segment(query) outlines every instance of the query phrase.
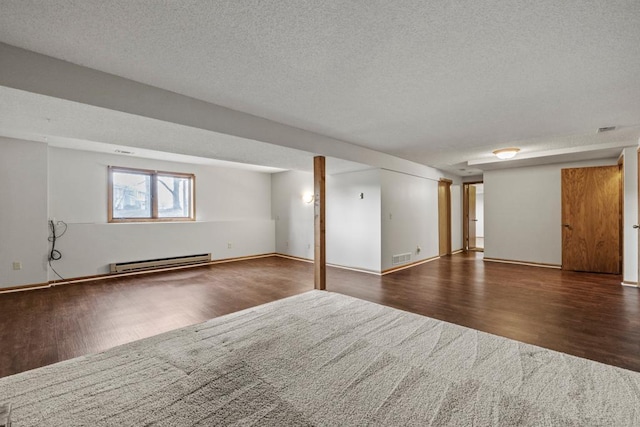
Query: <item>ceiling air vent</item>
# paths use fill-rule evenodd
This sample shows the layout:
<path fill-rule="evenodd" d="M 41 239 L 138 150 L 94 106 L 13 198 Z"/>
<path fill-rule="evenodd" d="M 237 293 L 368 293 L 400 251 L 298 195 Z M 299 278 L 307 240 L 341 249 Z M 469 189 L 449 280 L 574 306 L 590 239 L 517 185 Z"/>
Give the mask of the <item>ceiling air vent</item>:
<path fill-rule="evenodd" d="M 616 126 L 609 126 L 607 127 L 603 127 L 599 128 L 597 132 L 600 133 L 616 130 Z"/>

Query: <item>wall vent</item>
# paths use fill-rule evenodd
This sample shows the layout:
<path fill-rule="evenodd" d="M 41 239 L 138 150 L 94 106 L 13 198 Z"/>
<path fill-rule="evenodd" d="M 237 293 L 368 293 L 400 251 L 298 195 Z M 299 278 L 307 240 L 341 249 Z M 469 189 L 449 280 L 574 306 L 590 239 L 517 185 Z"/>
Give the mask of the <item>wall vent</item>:
<path fill-rule="evenodd" d="M 398 265 L 407 263 L 411 261 L 412 254 L 410 253 L 404 253 L 406 254 L 401 254 L 393 255 L 392 258 L 392 265 Z"/>
<path fill-rule="evenodd" d="M 116 263 L 110 263 L 110 273 L 117 273 L 130 272 L 180 266 L 197 264 L 209 262 L 211 261 L 211 253 L 207 254 L 201 254 L 185 256 L 136 261 Z"/>
<path fill-rule="evenodd" d="M 598 133 L 601 133 L 615 130 L 616 128 L 616 126 L 611 126 L 607 127 L 602 127 L 598 129 Z"/>

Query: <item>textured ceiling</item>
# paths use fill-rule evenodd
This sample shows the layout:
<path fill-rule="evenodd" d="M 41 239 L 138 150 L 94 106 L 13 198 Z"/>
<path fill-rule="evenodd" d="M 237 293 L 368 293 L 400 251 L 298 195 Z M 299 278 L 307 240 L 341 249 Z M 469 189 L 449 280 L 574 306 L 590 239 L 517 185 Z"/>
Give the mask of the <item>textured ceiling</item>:
<path fill-rule="evenodd" d="M 433 166 L 454 170 L 464 162 L 484 157 L 492 150 L 516 143 L 525 150 L 545 150 L 604 142 L 600 139 L 580 138 L 603 126 L 631 127 L 640 125 L 640 0 L 587 1 L 583 0 L 496 1 L 486 0 L 441 2 L 418 0 L 395 2 L 366 0 L 342 1 L 184 1 L 178 2 L 77 0 L 0 0 L 0 41 L 82 65 Z M 640 131 L 629 137 L 636 144 Z"/>

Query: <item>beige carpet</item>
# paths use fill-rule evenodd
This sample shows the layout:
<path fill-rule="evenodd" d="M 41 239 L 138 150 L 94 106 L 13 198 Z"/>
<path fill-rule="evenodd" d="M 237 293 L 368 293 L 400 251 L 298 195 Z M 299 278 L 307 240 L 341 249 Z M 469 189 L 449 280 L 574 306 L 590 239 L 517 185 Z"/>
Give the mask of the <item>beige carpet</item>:
<path fill-rule="evenodd" d="M 335 425 L 505 426 L 509 425 L 562 426 L 640 426 L 640 373 L 620 369 L 333 293 L 314 291 L 88 356 L 0 379 L 0 400 L 13 402 L 13 427 L 49 425 L 55 426 L 146 425 L 186 426 L 195 425 L 269 425 L 276 426 Z"/>

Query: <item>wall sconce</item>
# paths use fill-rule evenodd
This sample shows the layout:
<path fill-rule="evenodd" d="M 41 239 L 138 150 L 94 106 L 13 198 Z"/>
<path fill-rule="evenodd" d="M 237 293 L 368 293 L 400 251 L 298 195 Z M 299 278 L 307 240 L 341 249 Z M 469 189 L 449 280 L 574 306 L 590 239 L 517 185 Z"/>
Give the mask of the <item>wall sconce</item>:
<path fill-rule="evenodd" d="M 314 198 L 314 194 L 312 193 L 304 193 L 302 199 L 304 203 L 308 204 L 313 202 Z"/>
<path fill-rule="evenodd" d="M 502 160 L 510 159 L 516 156 L 516 154 L 521 150 L 518 148 L 513 147 L 511 148 L 506 148 L 493 151 L 493 154 Z"/>

